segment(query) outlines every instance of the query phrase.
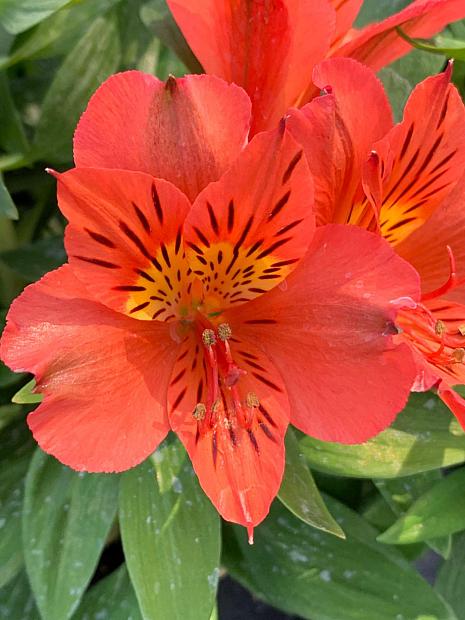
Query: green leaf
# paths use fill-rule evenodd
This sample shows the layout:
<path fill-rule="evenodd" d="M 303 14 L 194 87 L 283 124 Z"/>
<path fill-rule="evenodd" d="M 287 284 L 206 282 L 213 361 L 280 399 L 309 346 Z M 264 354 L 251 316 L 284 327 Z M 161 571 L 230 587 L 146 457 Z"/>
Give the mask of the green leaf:
<path fill-rule="evenodd" d="M 456 614 L 458 620 L 465 620 L 465 572 L 464 568 L 465 548 L 465 532 L 454 535 L 451 554 L 448 560 L 442 564 L 436 581 L 435 588 L 453 608 Z"/>
<path fill-rule="evenodd" d="M 416 499 L 420 497 L 438 481 L 442 479 L 439 469 L 410 476 L 384 480 L 375 480 L 374 482 L 378 489 L 394 512 L 397 517 L 404 515 L 412 505 Z M 443 538 L 435 538 L 425 542 L 435 551 L 444 557 L 448 557 L 451 549 L 451 537 L 447 536 Z"/>
<path fill-rule="evenodd" d="M 446 59 L 444 56 L 435 55 L 418 49 L 413 49 L 410 53 L 402 57 L 390 65 L 389 68 L 408 81 L 413 87 L 426 78 L 431 75 L 438 73 L 443 70 Z"/>
<path fill-rule="evenodd" d="M 321 441 L 308 437 L 301 439 L 300 446 L 311 467 L 337 475 L 367 478 L 389 478 L 408 475 L 465 462 L 465 432 L 443 403 L 435 396 L 430 393 L 412 394 L 406 407 L 391 427 L 363 444 L 355 445 L 345 445 Z"/>
<path fill-rule="evenodd" d="M 21 536 L 17 534 L 20 530 L 22 506 L 24 491 L 24 480 L 35 444 L 25 423 L 23 419 L 19 423 L 10 425 L 0 433 L 1 454 L 0 459 L 0 587 L 7 583 L 10 579 L 16 575 L 23 563 Z"/>
<path fill-rule="evenodd" d="M 33 591 L 42 616 L 48 620 L 67 620 L 76 608 L 92 576 L 116 513 L 118 488 L 118 476 L 107 474 L 87 474 L 75 472 L 37 449 L 27 475 L 23 520 L 23 541 L 26 566 Z"/>
<path fill-rule="evenodd" d="M 9 219 L 18 219 L 18 212 L 14 203 L 5 185 L 1 173 L 0 176 L 0 217 L 5 217 Z"/>
<path fill-rule="evenodd" d="M 0 0 L 0 22 L 9 33 L 17 34 L 26 30 L 44 19 L 71 1 L 72 0 Z"/>
<path fill-rule="evenodd" d="M 0 589 L 0 620 L 41 620 L 40 616 L 35 603 L 26 574 L 23 570 L 7 585 Z"/>
<path fill-rule="evenodd" d="M 112 12 L 108 15 L 97 19 L 78 43 L 70 52 L 57 72 L 43 103 L 41 117 L 36 131 L 33 148 L 36 157 L 54 162 L 70 161 L 72 157 L 72 138 L 76 124 L 90 97 L 99 85 L 110 75 L 115 72 L 119 64 L 121 52 L 116 15 Z"/>
<path fill-rule="evenodd" d="M 465 468 L 461 468 L 438 482 L 430 489 L 416 500 L 405 514 L 392 525 L 388 530 L 378 537 L 378 541 L 390 544 L 407 544 L 420 541 L 425 541 L 431 538 L 448 535 L 456 532 L 465 529 Z"/>
<path fill-rule="evenodd" d="M 356 26 L 360 28 L 374 22 L 379 22 L 400 11 L 408 5 L 413 0 L 364 0 L 361 8 L 356 20 Z"/>
<path fill-rule="evenodd" d="M 22 413 L 22 408 L 15 405 L 4 405 L 0 407 L 0 432 L 5 428 Z"/>
<path fill-rule="evenodd" d="M 66 255 L 63 243 L 63 236 L 43 239 L 30 244 L 27 244 L 15 249 L 0 253 L 0 261 L 15 273 L 19 275 L 29 282 L 34 282 L 39 279 L 47 272 L 55 269 L 62 265 L 66 260 Z"/>
<path fill-rule="evenodd" d="M 5 72 L 0 72 L 0 116 L 1 120 L 0 127 L 0 144 L 1 148 L 9 153 L 13 153 L 24 152 L 28 150 L 28 144 L 20 118 L 11 95 L 9 83 Z"/>
<path fill-rule="evenodd" d="M 437 54 L 460 60 L 465 60 L 465 41 L 452 39 L 438 36 L 433 42 L 427 40 L 409 37 L 399 26 L 396 29 L 399 35 L 413 47 L 430 53 Z"/>
<path fill-rule="evenodd" d="M 286 464 L 284 476 L 278 495 L 279 500 L 296 516 L 307 524 L 342 538 L 345 538 L 344 532 L 329 512 L 323 500 L 299 447 L 295 432 L 289 427 L 285 438 L 286 450 Z"/>
<path fill-rule="evenodd" d="M 125 565 L 122 565 L 110 575 L 100 581 L 86 593 L 79 607 L 73 616 L 73 620 L 100 620 L 104 619 L 113 620 L 143 620 L 141 615 L 136 597 Z"/>
<path fill-rule="evenodd" d="M 399 122 L 402 120 L 404 107 L 412 89 L 412 85 L 403 77 L 391 68 L 387 67 L 378 72 L 378 76 L 381 80 L 388 96 L 393 110 L 395 122 Z"/>
<path fill-rule="evenodd" d="M 454 616 L 431 588 L 397 550 L 376 543 L 376 531 L 354 512 L 338 502 L 327 497 L 329 507 L 346 533 L 346 541 L 309 527 L 295 518 L 278 504 L 274 504 L 268 518 L 256 529 L 254 546 L 249 546 L 243 531 L 235 527 L 228 528 L 228 533 L 234 532 L 232 541 L 226 537 L 224 558 L 226 566 L 233 576 L 267 602 L 289 613 L 313 620 L 394 620 L 398 618 L 418 619 L 453 620 Z"/>
<path fill-rule="evenodd" d="M 34 390 L 36 386 L 35 379 L 32 379 L 23 386 L 12 398 L 12 402 L 16 404 L 33 404 L 41 402 L 43 398 L 42 394 L 35 393 Z"/>
<path fill-rule="evenodd" d="M 171 14 L 168 8 L 165 0 L 148 0 L 140 10 L 140 16 L 142 21 L 150 31 L 154 33 L 166 46 L 173 50 L 178 57 L 189 70 L 190 73 L 202 73 L 203 71 L 201 66 L 188 45 Z"/>
<path fill-rule="evenodd" d="M 185 620 L 204 620 L 209 617 L 214 604 L 219 572 L 220 538 L 220 520 L 215 510 L 200 488 L 186 453 L 178 440 L 172 443 L 164 442 L 153 456 L 138 467 L 123 474 L 121 481 L 120 498 L 120 522 L 123 545 L 128 568 L 144 618 L 181 618 Z"/>
<path fill-rule="evenodd" d="M 107 10 L 122 0 L 101 0 L 97 3 L 93 0 L 80 0 L 79 2 L 69 4 L 41 22 L 38 26 L 22 37 L 19 42 L 10 53 L 10 56 L 0 60 L 0 68 L 6 68 L 25 60 L 47 58 L 67 54 L 76 44 L 97 17 L 104 14 Z"/>

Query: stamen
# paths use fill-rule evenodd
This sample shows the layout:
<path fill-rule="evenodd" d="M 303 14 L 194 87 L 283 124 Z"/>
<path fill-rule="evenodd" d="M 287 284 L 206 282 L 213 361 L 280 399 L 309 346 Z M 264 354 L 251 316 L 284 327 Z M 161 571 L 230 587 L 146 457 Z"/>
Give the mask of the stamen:
<path fill-rule="evenodd" d="M 449 260 L 449 277 L 447 281 L 441 286 L 437 289 L 431 292 L 422 295 L 422 301 L 432 300 L 443 295 L 448 292 L 465 283 L 465 278 L 460 279 L 457 277 L 456 268 L 456 263 L 454 255 L 452 250 L 450 246 L 446 246 Z"/>
<path fill-rule="evenodd" d="M 248 392 L 246 398 L 246 403 L 249 408 L 259 407 L 260 406 L 260 402 L 257 396 L 254 392 Z"/>
<path fill-rule="evenodd" d="M 206 408 L 205 404 L 201 403 L 198 403 L 195 407 L 192 415 L 197 421 L 201 421 L 204 420 L 206 413 Z"/>
<path fill-rule="evenodd" d="M 232 331 L 230 325 L 227 323 L 223 323 L 219 325 L 218 326 L 217 330 L 218 336 L 223 342 L 229 339 L 232 335 Z"/>
<path fill-rule="evenodd" d="M 210 347 L 214 345 L 216 341 L 215 334 L 213 330 L 211 329 L 204 329 L 202 333 L 202 340 L 204 344 L 206 347 Z"/>
<path fill-rule="evenodd" d="M 454 359 L 457 363 L 463 363 L 465 359 L 465 349 L 463 348 L 457 348 L 453 351 L 452 355 Z"/>
<path fill-rule="evenodd" d="M 463 336 L 465 336 L 465 324 L 463 324 L 458 327 L 458 329 L 459 333 Z"/>
<path fill-rule="evenodd" d="M 441 320 L 437 320 L 435 326 L 435 332 L 438 336 L 442 336 L 445 332 L 446 331 L 446 327 L 443 321 Z"/>

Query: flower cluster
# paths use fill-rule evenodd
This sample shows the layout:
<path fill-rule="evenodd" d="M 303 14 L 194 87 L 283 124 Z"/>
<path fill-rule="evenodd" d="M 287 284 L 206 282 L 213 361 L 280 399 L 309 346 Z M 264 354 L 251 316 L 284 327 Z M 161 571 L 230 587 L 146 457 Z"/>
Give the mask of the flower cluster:
<path fill-rule="evenodd" d="M 225 0 L 168 0 L 174 16 L 206 73 L 165 81 L 134 70 L 112 76 L 94 94 L 74 134 L 75 169 L 57 174 L 59 208 L 68 221 L 65 237 L 68 263 L 27 288 L 12 305 L 1 343 L 1 358 L 14 370 L 34 373 L 43 401 L 27 420 L 40 447 L 77 471 L 119 472 L 139 464 L 173 429 L 185 446 L 204 490 L 225 519 L 243 524 L 250 532 L 265 517 L 281 483 L 284 467 L 284 438 L 288 424 L 322 440 L 350 443 L 364 442 L 391 424 L 413 390 L 435 389 L 464 425 L 465 403 L 452 387 L 465 381 L 465 251 L 463 242 L 465 186 L 465 109 L 450 79 L 452 68 L 419 84 L 408 101 L 403 121 L 395 126 L 386 96 L 373 71 L 409 50 L 395 30 L 399 24 L 412 36 L 428 36 L 465 13 L 462 0 L 417 1 L 384 22 L 357 32 L 350 27 L 361 1 Z"/>

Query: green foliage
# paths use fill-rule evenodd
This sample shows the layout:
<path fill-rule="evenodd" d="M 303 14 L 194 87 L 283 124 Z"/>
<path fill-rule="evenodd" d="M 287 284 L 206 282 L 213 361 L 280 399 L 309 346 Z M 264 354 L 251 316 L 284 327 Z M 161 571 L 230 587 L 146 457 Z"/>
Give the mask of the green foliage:
<path fill-rule="evenodd" d="M 72 471 L 38 449 L 31 462 L 27 476 L 23 515 L 23 535 L 25 564 L 38 608 L 47 620 L 65 620 L 70 617 L 77 606 L 92 576 L 115 516 L 118 490 L 118 477 L 110 474 L 83 474 Z"/>
<path fill-rule="evenodd" d="M 332 516 L 326 506 L 300 449 L 294 430 L 290 427 L 287 432 L 286 439 L 286 466 L 284 476 L 278 496 L 281 501 L 293 514 L 306 523 L 316 528 L 333 534 L 341 538 L 345 537 L 344 532 Z"/>
<path fill-rule="evenodd" d="M 220 536 L 220 526 L 219 517 L 207 498 L 201 493 L 199 485 L 186 454 L 180 442 L 162 444 L 152 457 L 140 466 L 122 475 L 119 514 L 122 538 L 129 573 L 144 617 L 182 618 L 188 620 L 203 620 L 209 616 L 213 607 L 219 574 Z"/>
<path fill-rule="evenodd" d="M 460 463 L 465 461 L 465 433 L 457 421 L 439 399 L 429 393 L 412 394 L 406 407 L 391 427 L 384 431 L 374 438 L 361 445 L 345 445 L 319 441 L 305 436 L 300 442 L 301 448 L 311 466 L 331 474 L 369 478 L 389 478 L 414 474 Z"/>
<path fill-rule="evenodd" d="M 310 527 L 295 518 L 276 503 L 271 514 L 261 527 L 257 528 L 254 548 L 248 545 L 243 531 L 239 528 L 228 528 L 231 540 L 226 548 L 225 559 L 226 566 L 236 578 L 252 590 L 257 596 L 286 611 L 313 620 L 368 620 L 392 620 L 397 617 L 454 620 L 454 615 L 400 553 L 376 542 L 376 530 L 354 512 L 328 497 L 329 507 L 346 533 L 347 539 L 343 540 Z"/>

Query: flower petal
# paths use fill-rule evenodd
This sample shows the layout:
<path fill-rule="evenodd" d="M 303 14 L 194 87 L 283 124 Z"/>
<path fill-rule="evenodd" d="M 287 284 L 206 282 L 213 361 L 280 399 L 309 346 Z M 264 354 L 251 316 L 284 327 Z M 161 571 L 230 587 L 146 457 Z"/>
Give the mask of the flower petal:
<path fill-rule="evenodd" d="M 333 45 L 337 44 L 339 39 L 343 38 L 350 29 L 358 14 L 364 0 L 331 0 L 331 3 L 336 12 L 336 30 L 334 38 Z"/>
<path fill-rule="evenodd" d="M 74 141 L 75 166 L 125 169 L 146 172 L 174 183 L 193 201 L 197 194 L 210 182 L 218 179 L 234 160 L 246 142 L 250 120 L 250 102 L 245 92 L 234 85 L 229 85 L 213 76 L 188 76 L 176 79 L 171 78 L 165 83 L 150 75 L 135 70 L 111 76 L 94 94 L 76 129 Z"/>
<path fill-rule="evenodd" d="M 182 345 L 173 372 L 168 394 L 168 409 L 171 426 L 186 447 L 202 487 L 224 519 L 242 524 L 250 530 L 263 520 L 268 513 L 271 502 L 278 492 L 284 469 L 284 438 L 289 418 L 289 406 L 286 392 L 280 375 L 260 350 L 236 338 L 233 325 L 234 336 L 231 340 L 231 350 L 234 361 L 248 373 L 240 377 L 235 387 L 240 404 L 235 406 L 231 389 L 222 382 L 215 415 L 210 422 L 206 419 L 199 419 L 197 404 L 207 401 L 207 386 L 208 382 L 202 342 L 195 334 L 187 338 Z M 259 407 L 249 407 L 251 395 Z M 250 416 L 249 424 L 243 419 L 243 415 Z"/>
<path fill-rule="evenodd" d="M 315 198 L 317 221 L 319 225 L 331 222 L 344 223 L 360 223 L 367 208 L 361 185 L 362 166 L 370 154 L 373 143 L 383 137 L 392 126 L 392 115 L 389 103 L 381 83 L 371 70 L 350 59 L 332 59 L 319 64 L 314 71 L 314 81 L 317 86 L 328 91 L 332 94 L 316 98 L 300 110 L 290 110 L 288 126 L 293 138 L 303 146 L 315 183 Z M 373 210 L 368 204 L 370 218 Z"/>
<path fill-rule="evenodd" d="M 459 395 L 456 391 L 452 390 L 448 384 L 441 380 L 438 387 L 438 395 L 455 416 L 461 425 L 465 430 L 465 399 Z"/>
<path fill-rule="evenodd" d="M 361 30 L 353 30 L 345 40 L 341 46 L 333 51 L 333 55 L 351 57 L 377 70 L 406 54 L 412 50 L 411 46 L 397 34 L 396 27 L 400 27 L 412 38 L 428 38 L 441 31 L 448 24 L 465 17 L 465 5 L 463 0 L 416 0 L 401 11 L 376 24 L 369 25 Z"/>
<path fill-rule="evenodd" d="M 299 266 L 286 280 L 286 289 L 275 289 L 246 305 L 234 308 L 229 322 L 239 324 L 242 337 L 262 348 L 281 374 L 289 396 L 292 423 L 304 432 L 322 440 L 349 443 L 363 442 L 389 425 L 405 404 L 416 374 L 416 368 L 408 347 L 393 345 L 391 334 L 396 333 L 393 323 L 399 305 L 419 298 L 419 278 L 411 266 L 397 256 L 387 243 L 376 235 L 352 226 L 329 225 L 318 229 L 308 253 Z"/>
<path fill-rule="evenodd" d="M 182 225 L 191 205 L 186 197 L 172 184 L 144 173 L 120 170 L 76 168 L 58 176 L 58 202 L 61 210 L 70 222 L 65 234 L 65 245 L 73 271 L 99 301 L 113 309 L 143 320 L 159 319 L 163 321 L 173 319 L 185 301 L 189 267 L 185 259 L 182 244 Z"/>
<path fill-rule="evenodd" d="M 326 54 L 333 36 L 335 15 L 329 0 L 273 0 L 269 1 L 229 0 L 168 0 L 168 4 L 187 41 L 207 73 L 216 75 L 243 87 L 252 99 L 253 109 L 253 133 L 273 127 L 291 105 L 295 105 L 310 81 L 311 67 L 321 60 Z M 309 37 L 309 25 L 312 31 Z"/>
<path fill-rule="evenodd" d="M 188 252 L 188 259 L 194 273 L 204 280 L 205 291 L 211 299 L 211 304 L 219 309 L 244 302 L 274 287 L 293 269 L 304 254 L 311 240 L 314 228 L 312 180 L 302 150 L 282 125 L 279 129 L 257 135 L 239 157 L 233 166 L 217 183 L 211 184 L 200 194 L 187 218 L 184 231 Z"/>
<path fill-rule="evenodd" d="M 420 274 L 422 282 L 422 290 L 426 293 L 436 290 L 446 282 L 450 274 L 450 267 L 447 250 L 447 246 L 451 247 L 457 266 L 457 277 L 462 280 L 465 276 L 465 245 L 463 241 L 465 226 L 465 177 L 464 175 L 449 195 L 445 198 L 443 202 L 429 218 L 426 223 L 404 239 L 396 247 L 396 251 L 414 266 Z M 447 294 L 450 298 L 465 304 L 465 287 L 461 286 Z"/>
<path fill-rule="evenodd" d="M 11 307 L 1 342 L 1 358 L 12 370 L 33 372 L 37 382 L 37 391 L 44 394 L 44 401 L 28 417 L 28 423 L 41 448 L 74 469 L 95 472 L 121 471 L 137 465 L 156 448 L 169 429 L 166 413 L 166 391 L 175 348 L 165 325 L 134 320 L 112 311 L 94 300 L 66 265 L 27 288 Z"/>
<path fill-rule="evenodd" d="M 397 125 L 379 142 L 373 146 L 377 156 L 379 175 L 382 181 L 378 207 L 381 233 L 392 245 L 396 245 L 415 230 L 423 225 L 454 187 L 463 174 L 465 163 L 465 107 L 457 90 L 450 82 L 451 66 L 443 73 L 426 79 L 414 89 L 406 105 L 402 122 Z M 367 178 L 366 185 L 370 188 L 371 182 Z M 379 191 L 377 186 L 372 193 Z"/>

